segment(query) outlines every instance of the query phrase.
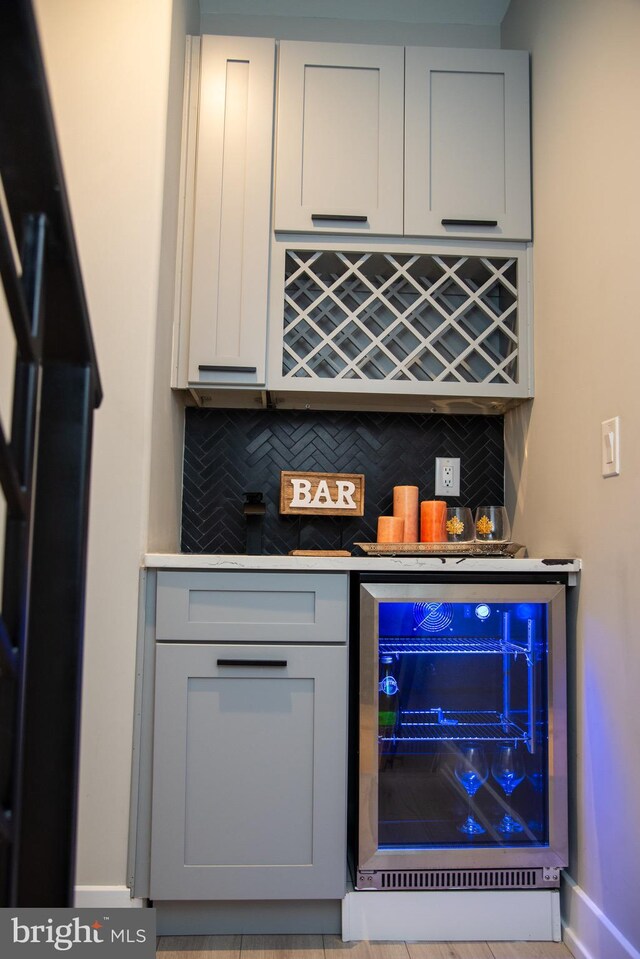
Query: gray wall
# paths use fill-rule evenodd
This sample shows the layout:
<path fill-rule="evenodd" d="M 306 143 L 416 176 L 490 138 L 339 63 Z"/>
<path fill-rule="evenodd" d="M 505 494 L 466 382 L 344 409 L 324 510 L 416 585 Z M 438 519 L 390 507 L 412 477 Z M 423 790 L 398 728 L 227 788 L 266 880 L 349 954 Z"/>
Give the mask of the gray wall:
<path fill-rule="evenodd" d="M 139 564 L 149 541 L 178 543 L 178 502 L 161 529 L 158 503 L 177 501 L 175 423 L 169 408 L 170 293 L 174 260 L 166 237 L 175 233 L 178 133 L 182 99 L 182 67 L 185 32 L 198 26 L 193 3 L 180 0 L 38 0 L 35 4 L 105 397 L 96 417 L 91 491 L 79 809 L 78 884 L 125 887 L 126 870 Z M 165 395 L 156 402 L 160 419 L 154 420 L 154 372 L 156 351 Z M 164 193 L 172 199 L 165 212 Z"/>
<path fill-rule="evenodd" d="M 638 810 L 640 791 L 640 646 L 638 640 L 640 606 L 635 549 L 640 533 L 637 478 L 640 467 L 638 376 L 638 252 L 640 248 L 640 114 L 638 94 L 640 87 L 640 5 L 634 0 L 513 0 L 503 26 L 502 45 L 532 50 L 536 398 L 531 407 L 522 407 L 506 417 L 507 490 L 515 515 L 514 536 L 536 555 L 543 551 L 584 557 L 576 633 L 571 638 L 573 725 L 571 824 L 572 832 L 571 882 L 565 887 L 564 910 L 570 944 L 576 955 L 604 959 L 638 956 L 640 947 L 640 821 Z M 622 418 L 622 473 L 618 478 L 601 478 L 600 421 L 618 415 Z"/>

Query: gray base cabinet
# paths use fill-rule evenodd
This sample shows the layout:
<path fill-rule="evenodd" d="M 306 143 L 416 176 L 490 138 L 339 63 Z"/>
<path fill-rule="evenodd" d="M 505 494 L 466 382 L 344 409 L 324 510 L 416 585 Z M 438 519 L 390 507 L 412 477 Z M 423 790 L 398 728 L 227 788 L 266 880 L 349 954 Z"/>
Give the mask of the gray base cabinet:
<path fill-rule="evenodd" d="M 266 608 L 272 621 L 280 619 L 284 632 L 290 632 L 292 619 L 309 620 L 298 598 L 313 592 L 311 578 L 280 575 L 194 574 L 191 618 L 225 621 L 209 627 L 212 642 L 160 641 L 156 647 L 150 882 L 149 896 L 157 900 L 341 899 L 346 890 L 346 793 L 347 659 L 346 629 L 326 631 L 321 642 L 272 642 L 275 623 L 265 628 L 265 641 L 215 641 L 219 632 L 242 634 L 259 606 Z M 166 588 L 187 589 L 189 574 L 160 575 L 158 594 L 158 631 L 167 630 Z M 322 597 L 337 584 L 344 594 L 343 608 L 346 622 L 346 577 L 318 575 L 313 619 L 322 621 L 327 607 Z M 233 598 L 237 592 L 237 618 L 245 621 L 234 626 Z M 210 612 L 218 602 L 222 611 L 219 615 Z M 180 634 L 178 612 L 174 624 Z"/>

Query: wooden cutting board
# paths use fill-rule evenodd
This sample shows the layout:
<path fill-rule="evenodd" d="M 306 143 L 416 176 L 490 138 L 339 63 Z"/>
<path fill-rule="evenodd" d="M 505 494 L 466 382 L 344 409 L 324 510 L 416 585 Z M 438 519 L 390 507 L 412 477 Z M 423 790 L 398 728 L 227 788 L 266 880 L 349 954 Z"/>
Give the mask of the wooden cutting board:
<path fill-rule="evenodd" d="M 290 556 L 340 556 L 349 557 L 352 555 L 350 551 L 344 550 L 323 550 L 301 549 L 288 551 Z"/>

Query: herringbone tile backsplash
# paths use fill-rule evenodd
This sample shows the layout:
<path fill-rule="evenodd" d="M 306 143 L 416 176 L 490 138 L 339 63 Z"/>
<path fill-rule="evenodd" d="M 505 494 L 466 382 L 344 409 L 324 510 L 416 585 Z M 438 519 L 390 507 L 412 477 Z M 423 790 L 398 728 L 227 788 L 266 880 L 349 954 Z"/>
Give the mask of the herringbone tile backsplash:
<path fill-rule="evenodd" d="M 498 416 L 419 414 L 222 410 L 186 409 L 182 519 L 182 551 L 192 553 L 245 553 L 244 491 L 262 491 L 267 508 L 264 523 L 264 553 L 284 554 L 293 549 L 351 549 L 354 541 L 374 541 L 377 517 L 392 512 L 392 486 L 405 484 L 418 485 L 421 499 L 434 499 L 435 456 L 453 456 L 461 459 L 461 497 L 449 500 L 450 505 L 502 504 L 504 500 L 503 418 Z M 303 518 L 278 515 L 280 471 L 284 470 L 365 473 L 365 516 L 351 519 L 315 517 Z"/>

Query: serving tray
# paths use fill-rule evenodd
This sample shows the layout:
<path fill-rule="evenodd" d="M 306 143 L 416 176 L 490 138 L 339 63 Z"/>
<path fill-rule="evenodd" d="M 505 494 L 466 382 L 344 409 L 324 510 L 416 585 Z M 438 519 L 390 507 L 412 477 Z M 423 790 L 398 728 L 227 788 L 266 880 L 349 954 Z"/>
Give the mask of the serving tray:
<path fill-rule="evenodd" d="M 369 543 L 355 542 L 354 546 L 359 547 L 365 554 L 373 556 L 479 556 L 507 557 L 512 558 L 525 546 L 510 542 L 471 542 L 449 543 Z"/>

